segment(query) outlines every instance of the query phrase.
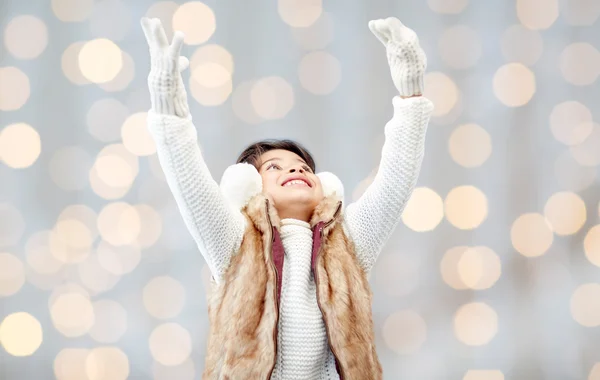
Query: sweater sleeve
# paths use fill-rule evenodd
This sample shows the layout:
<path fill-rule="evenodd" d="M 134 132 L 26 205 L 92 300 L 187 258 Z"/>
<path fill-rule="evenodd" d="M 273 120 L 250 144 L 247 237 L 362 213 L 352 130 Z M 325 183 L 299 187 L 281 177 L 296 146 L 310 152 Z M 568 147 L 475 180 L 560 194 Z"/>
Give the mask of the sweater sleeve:
<path fill-rule="evenodd" d="M 197 132 L 190 116 L 183 118 L 172 115 L 160 114 L 150 111 L 148 115 L 148 127 L 156 143 L 158 157 L 169 187 L 174 197 L 184 221 L 217 282 L 221 280 L 233 254 L 240 246 L 245 226 L 243 214 L 229 206 L 218 185 L 211 175 L 203 159 L 197 140 Z"/>
<path fill-rule="evenodd" d="M 393 98 L 394 114 L 391 120 L 385 126 L 385 142 L 383 146 L 379 168 L 372 183 L 358 200 L 349 205 L 345 212 L 345 229 L 354 242 L 357 255 L 360 263 L 368 274 L 373 266 L 384 245 L 394 230 L 401 217 L 403 210 L 416 184 L 423 157 L 426 132 L 433 108 L 432 102 L 426 98 L 422 97 L 403 99 L 399 97 Z"/>

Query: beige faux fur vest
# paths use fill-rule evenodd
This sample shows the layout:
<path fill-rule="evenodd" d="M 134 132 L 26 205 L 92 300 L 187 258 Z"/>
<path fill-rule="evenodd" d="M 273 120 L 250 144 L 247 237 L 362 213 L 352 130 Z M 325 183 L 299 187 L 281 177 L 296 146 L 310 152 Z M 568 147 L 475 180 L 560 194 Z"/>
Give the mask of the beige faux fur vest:
<path fill-rule="evenodd" d="M 206 360 L 203 379 L 252 380 L 268 380 L 274 368 L 276 355 L 279 297 L 281 289 L 283 261 L 283 247 L 279 235 L 280 222 L 275 210 L 264 195 L 260 194 L 253 197 L 243 210 L 248 222 L 239 252 L 232 257 L 230 265 L 223 279 L 218 285 L 214 283 L 208 307 L 210 323 Z M 366 276 L 356 257 L 353 245 L 344 232 L 341 221 L 341 203 L 337 197 L 330 196 L 322 201 L 316 209 L 310 222 L 313 233 L 313 273 L 317 287 L 317 297 L 326 327 L 330 348 L 335 356 L 340 378 L 344 380 L 382 380 L 382 371 L 375 349 L 371 304 L 372 295 Z"/>

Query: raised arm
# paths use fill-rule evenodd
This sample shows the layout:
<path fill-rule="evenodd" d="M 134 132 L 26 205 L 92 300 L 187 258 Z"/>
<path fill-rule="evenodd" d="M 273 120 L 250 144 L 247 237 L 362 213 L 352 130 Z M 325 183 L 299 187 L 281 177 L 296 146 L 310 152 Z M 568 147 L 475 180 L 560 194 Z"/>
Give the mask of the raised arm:
<path fill-rule="evenodd" d="M 426 131 L 433 108 L 432 102 L 423 97 L 423 77 L 426 66 L 426 57 L 419 45 L 415 32 L 407 28 L 398 20 L 394 18 L 383 20 L 370 21 L 369 25 L 370 29 L 386 47 L 388 60 L 394 83 L 400 94 L 393 99 L 394 113 L 392 119 L 384 126 L 385 139 L 379 167 L 373 182 L 359 199 L 348 206 L 345 212 L 346 227 L 355 244 L 359 260 L 364 269 L 369 273 L 384 245 L 398 224 L 405 206 L 417 182 L 423 156 Z"/>
<path fill-rule="evenodd" d="M 170 46 L 159 20 L 143 18 L 141 23 L 150 48 L 151 66 L 148 82 L 151 98 L 152 108 L 148 114 L 148 127 L 156 143 L 158 157 L 185 224 L 198 246 L 216 280 L 220 281 L 230 261 L 231 256 L 240 245 L 244 228 L 244 218 L 240 211 L 229 206 L 221 193 L 219 186 L 212 177 L 203 159 L 197 140 L 197 132 L 189 112 L 186 92 L 180 72 L 188 66 L 189 62 L 185 57 L 179 57 L 184 35 L 177 31 Z"/>

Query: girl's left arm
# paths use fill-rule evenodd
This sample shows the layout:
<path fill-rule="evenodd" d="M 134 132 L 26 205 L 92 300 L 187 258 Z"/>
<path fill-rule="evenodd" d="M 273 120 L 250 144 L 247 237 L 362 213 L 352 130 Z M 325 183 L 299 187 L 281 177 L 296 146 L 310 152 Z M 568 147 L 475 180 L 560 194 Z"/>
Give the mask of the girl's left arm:
<path fill-rule="evenodd" d="M 381 250 L 399 222 L 404 208 L 417 182 L 423 157 L 426 132 L 433 108 L 432 102 L 423 96 L 423 76 L 426 66 L 426 57 L 419 45 L 416 33 L 394 18 L 372 21 L 369 24 L 370 29 L 386 47 L 388 60 L 395 85 L 401 95 L 393 98 L 394 115 L 384 128 L 385 139 L 378 171 L 372 183 L 358 200 L 349 205 L 345 211 L 345 228 L 354 242 L 359 261 L 367 273 L 371 270 Z"/>

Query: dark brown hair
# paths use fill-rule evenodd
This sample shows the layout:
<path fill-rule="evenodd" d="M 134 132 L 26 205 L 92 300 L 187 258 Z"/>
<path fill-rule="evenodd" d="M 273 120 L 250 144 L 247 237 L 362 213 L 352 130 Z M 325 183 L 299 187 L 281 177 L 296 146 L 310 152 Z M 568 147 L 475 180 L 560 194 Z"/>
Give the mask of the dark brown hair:
<path fill-rule="evenodd" d="M 262 154 L 272 150 L 279 149 L 290 151 L 298 155 L 311 169 L 314 174 L 316 171 L 316 166 L 313 158 L 309 151 L 300 144 L 291 140 L 282 140 L 270 139 L 268 140 L 263 140 L 252 144 L 245 149 L 239 156 L 236 163 L 248 163 L 256 167 L 258 171 L 261 164 L 260 157 Z"/>

